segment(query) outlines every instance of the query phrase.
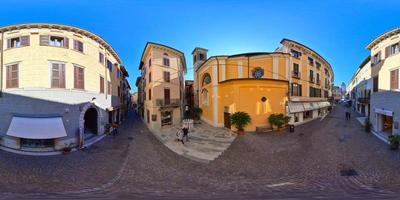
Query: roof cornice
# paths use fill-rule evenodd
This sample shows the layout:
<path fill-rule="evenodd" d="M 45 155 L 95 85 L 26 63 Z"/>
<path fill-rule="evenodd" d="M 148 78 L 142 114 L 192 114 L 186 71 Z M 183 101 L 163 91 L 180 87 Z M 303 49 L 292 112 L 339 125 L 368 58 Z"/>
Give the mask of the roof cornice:
<path fill-rule="evenodd" d="M 119 64 L 123 64 L 117 53 L 104 39 L 97 35 L 91 32 L 74 26 L 58 24 L 50 23 L 27 23 L 25 24 L 18 24 L 1 27 L 0 28 L 0 32 L 12 31 L 17 30 L 27 29 L 38 28 L 42 28 L 55 29 L 68 31 L 76 33 L 81 34 L 96 41 L 106 48 L 116 59 Z"/>
<path fill-rule="evenodd" d="M 393 29 L 389 31 L 383 33 L 371 41 L 366 47 L 369 51 L 370 50 L 379 43 L 384 40 L 394 35 L 400 34 L 400 28 L 396 28 L 394 29 Z"/>

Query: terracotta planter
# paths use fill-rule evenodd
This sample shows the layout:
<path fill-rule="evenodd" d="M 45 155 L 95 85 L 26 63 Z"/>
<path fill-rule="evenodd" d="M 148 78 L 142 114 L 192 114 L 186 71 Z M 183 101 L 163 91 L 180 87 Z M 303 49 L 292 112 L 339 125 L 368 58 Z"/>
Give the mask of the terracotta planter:
<path fill-rule="evenodd" d="M 245 134 L 244 130 L 238 130 L 237 133 L 239 135 L 245 135 Z"/>

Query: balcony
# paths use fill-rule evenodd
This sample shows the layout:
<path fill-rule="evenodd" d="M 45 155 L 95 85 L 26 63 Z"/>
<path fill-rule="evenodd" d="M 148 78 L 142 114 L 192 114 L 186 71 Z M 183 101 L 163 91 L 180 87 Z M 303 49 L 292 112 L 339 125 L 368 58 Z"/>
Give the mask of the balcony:
<path fill-rule="evenodd" d="M 179 107 L 181 103 L 180 104 L 180 99 L 156 99 L 156 106 L 159 107 L 163 108 L 170 107 Z"/>
<path fill-rule="evenodd" d="M 362 97 L 361 97 L 357 99 L 358 102 L 364 104 L 369 104 L 370 100 L 370 98 Z"/>
<path fill-rule="evenodd" d="M 316 82 L 317 85 L 320 85 L 321 84 L 319 79 L 317 79 Z"/>
<path fill-rule="evenodd" d="M 298 71 L 292 71 L 292 77 L 295 78 L 300 79 L 301 77 L 301 73 Z"/>

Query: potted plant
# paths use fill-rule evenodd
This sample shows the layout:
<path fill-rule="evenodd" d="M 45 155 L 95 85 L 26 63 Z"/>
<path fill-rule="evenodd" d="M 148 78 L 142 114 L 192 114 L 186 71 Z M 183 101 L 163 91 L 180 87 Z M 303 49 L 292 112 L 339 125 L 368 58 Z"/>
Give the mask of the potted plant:
<path fill-rule="evenodd" d="M 251 118 L 249 114 L 245 112 L 236 112 L 231 115 L 231 124 L 235 126 L 239 135 L 243 135 L 244 133 L 244 127 L 246 127 L 250 122 L 251 124 Z"/>
<path fill-rule="evenodd" d="M 370 119 L 366 118 L 364 123 L 365 125 L 365 132 L 368 133 L 369 133 L 372 125 L 369 120 Z"/>
<path fill-rule="evenodd" d="M 285 116 L 284 114 L 271 114 L 268 118 L 269 124 L 270 122 L 271 126 L 272 130 L 274 126 L 276 126 L 279 132 L 279 130 L 284 126 L 282 125 L 286 125 L 289 122 L 290 118 L 289 116 Z"/>
<path fill-rule="evenodd" d="M 72 147 L 72 144 L 71 143 L 67 144 L 65 142 L 65 146 L 62 150 L 64 155 L 66 155 L 70 153 L 72 149 L 71 145 Z"/>
<path fill-rule="evenodd" d="M 390 149 L 393 150 L 397 150 L 399 148 L 400 136 L 398 135 L 390 135 L 388 138 L 390 145 Z"/>
<path fill-rule="evenodd" d="M 200 120 L 201 114 L 202 116 L 203 111 L 202 109 L 198 107 L 194 107 L 192 110 L 193 116 L 195 120 Z"/>

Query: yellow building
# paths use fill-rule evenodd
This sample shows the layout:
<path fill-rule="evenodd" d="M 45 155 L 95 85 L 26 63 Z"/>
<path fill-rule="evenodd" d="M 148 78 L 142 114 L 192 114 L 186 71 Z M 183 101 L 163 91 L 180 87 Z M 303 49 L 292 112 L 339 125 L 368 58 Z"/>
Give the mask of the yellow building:
<path fill-rule="evenodd" d="M 167 125 L 179 125 L 182 119 L 182 109 L 184 97 L 184 76 L 186 73 L 186 64 L 184 54 L 180 51 L 168 46 L 156 43 L 148 42 L 144 48 L 139 69 L 141 71 L 141 75 L 137 80 L 136 85 L 138 88 L 138 111 L 147 126 L 152 130 L 157 130 Z"/>
<path fill-rule="evenodd" d="M 34 23 L 36 24 L 23 24 L 1 27 L 0 31 L 2 40 L 0 66 L 2 66 L 0 73 L 0 124 L 1 146 L 14 150 L 25 152 L 52 152 L 62 149 L 67 145 L 72 147 L 82 145 L 86 140 L 100 138 L 104 133 L 106 124 L 120 122 L 122 102 L 124 91 L 124 78 L 128 76 L 116 51 L 102 38 L 88 31 L 76 27 L 56 24 Z"/>
<path fill-rule="evenodd" d="M 201 48 L 195 48 L 193 52 L 194 68 L 195 72 L 194 79 L 195 100 L 197 104 L 203 111 L 202 120 L 214 126 L 231 128 L 230 121 L 230 115 L 235 112 L 242 111 L 246 112 L 252 117 L 252 123 L 246 127 L 246 131 L 254 131 L 258 128 L 271 127 L 267 120 L 271 114 L 282 113 L 291 117 L 291 123 L 297 125 L 324 115 L 329 105 L 327 98 L 333 93 L 330 91 L 333 78 L 333 73 L 329 64 L 315 52 L 307 47 L 291 40 L 283 39 L 281 47 L 274 52 L 264 52 L 248 53 L 226 56 L 213 56 L 207 59 L 208 50 Z"/>

